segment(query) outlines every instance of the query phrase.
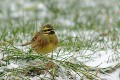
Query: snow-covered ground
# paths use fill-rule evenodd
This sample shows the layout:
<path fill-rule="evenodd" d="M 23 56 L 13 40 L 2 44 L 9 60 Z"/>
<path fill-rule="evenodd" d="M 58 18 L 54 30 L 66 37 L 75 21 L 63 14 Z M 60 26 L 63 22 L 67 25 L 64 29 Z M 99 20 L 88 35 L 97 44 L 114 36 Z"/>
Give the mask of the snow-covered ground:
<path fill-rule="evenodd" d="M 120 63 L 120 54 L 117 53 L 117 56 L 114 50 L 110 48 L 109 50 L 109 48 L 105 50 L 100 50 L 95 52 L 91 50 L 80 50 L 76 52 L 68 52 L 62 51 L 62 49 L 60 46 L 57 51 L 53 53 L 55 59 L 61 60 L 66 59 L 66 61 L 71 61 L 69 62 L 77 63 L 78 61 L 83 62 L 87 65 L 92 67 L 105 68 L 112 66 L 116 66 L 115 65 Z M 25 16 L 27 16 L 28 15 L 24 12 L 23 14 L 23 10 L 25 10 L 26 11 L 35 7 L 41 10 L 40 15 L 39 17 L 42 18 L 47 17 L 45 16 L 50 17 L 54 15 L 52 13 L 51 15 L 48 11 L 47 7 L 42 3 L 33 3 L 28 1 L 26 2 L 23 0 L 18 0 L 20 1 L 16 3 L 20 3 L 18 4 L 23 5 L 19 11 L 17 10 L 19 9 L 15 3 L 13 2 L 11 2 L 11 5 L 8 5 L 9 6 L 12 11 L 11 17 L 12 17 L 16 18 L 24 15 Z M 71 31 L 69 34 L 66 29 L 61 32 L 66 35 L 75 37 L 81 35 L 80 37 L 84 37 L 88 39 L 94 38 L 92 40 L 98 36 L 99 34 L 93 31 L 91 32 L 92 34 L 89 33 L 89 31 L 80 31 L 79 34 Z M 102 80 L 120 80 L 120 68 L 117 69 L 111 73 L 106 74 L 98 73 L 98 76 L 101 76 L 99 77 L 104 79 Z M 76 24 L 70 19 L 75 14 L 72 14 L 68 17 L 71 17 L 69 18 L 64 19 L 66 18 L 60 16 L 56 19 L 56 23 L 57 22 L 63 25 L 69 26 L 73 26 Z M 89 7 L 96 7 L 98 3 L 94 2 L 94 0 L 86 0 L 83 5 L 85 5 Z M 87 22 L 87 18 L 85 18 L 84 13 L 86 12 L 82 11 L 79 13 L 81 14 L 80 19 L 81 19 L 81 23 L 85 23 Z M 17 68 L 21 65 L 14 63 L 9 63 L 11 64 L 7 65 L 7 68 L 11 69 L 13 68 Z M 102 15 L 98 15 L 98 19 L 99 17 L 104 24 L 105 21 L 106 16 L 104 14 L 104 8 L 102 11 L 101 9 Z M 104 3 L 104 5 L 110 6 L 107 4 L 112 4 L 109 0 L 103 0 L 106 1 L 102 3 Z M 43 77 L 45 76 L 43 75 L 39 75 L 41 76 L 31 78 L 31 80 L 39 80 L 39 77 Z M 71 79 L 64 78 L 61 76 L 60 76 L 56 79 L 59 80 L 69 80 Z M 62 8 L 67 6 L 63 5 L 64 3 L 65 5 L 65 1 L 59 4 L 58 7 Z M 90 59 L 84 58 L 80 56 L 84 55 L 83 56 L 91 55 L 92 58 Z M 4 16 L 6 16 L 6 17 L 3 18 L 7 18 L 7 16 L 6 11 L 5 11 L 3 16 L 0 13 L 0 18 L 2 18 Z M 81 78 L 73 72 L 73 75 L 76 76 L 75 80 L 79 80 Z M 116 14 L 118 11 L 119 13 L 119 9 L 116 6 L 115 8 L 114 6 Z M 0 53 L 0 63 L 3 56 L 1 52 Z M 113 43 L 110 41 L 108 41 L 107 45 L 111 45 Z M 5 5 L 4 3 L 4 9 L 6 5 L 7 6 L 7 2 L 8 4 L 9 2 L 8 0 Z M 28 13 L 32 16 L 35 16 L 31 13 Z M 118 50 L 117 48 L 117 52 L 120 52 L 119 48 Z M 21 49 L 23 48 L 19 47 L 17 48 Z M 111 20 L 111 25 L 112 23 L 112 17 Z M 115 5 L 115 1 L 113 4 L 114 5 Z M 59 49 L 61 49 L 60 53 L 59 50 Z M 57 54 L 55 53 L 59 53 L 59 55 Z M 57 33 L 60 34 L 62 33 Z M 58 55 L 57 57 L 55 56 Z M 103 44 L 102 46 L 104 46 Z M 64 72 L 64 68 L 63 71 Z M 64 75 L 64 73 L 62 74 Z M 62 3 L 62 6 L 61 5 Z M 89 25 L 89 22 L 88 23 Z M 107 42 L 107 39 L 106 40 Z M 49 75 L 48 76 L 49 78 Z"/>

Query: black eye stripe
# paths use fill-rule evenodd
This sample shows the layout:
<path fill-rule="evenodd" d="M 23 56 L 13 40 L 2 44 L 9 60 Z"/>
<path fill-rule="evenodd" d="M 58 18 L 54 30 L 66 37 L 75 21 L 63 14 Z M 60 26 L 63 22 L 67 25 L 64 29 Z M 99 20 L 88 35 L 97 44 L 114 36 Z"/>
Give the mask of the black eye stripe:
<path fill-rule="evenodd" d="M 50 31 L 55 29 L 48 29 L 46 30 L 41 30 L 44 31 Z"/>
<path fill-rule="evenodd" d="M 53 31 L 46 32 L 48 31 L 42 33 L 45 34 L 49 34 L 47 35 L 55 34 L 55 32 Z"/>

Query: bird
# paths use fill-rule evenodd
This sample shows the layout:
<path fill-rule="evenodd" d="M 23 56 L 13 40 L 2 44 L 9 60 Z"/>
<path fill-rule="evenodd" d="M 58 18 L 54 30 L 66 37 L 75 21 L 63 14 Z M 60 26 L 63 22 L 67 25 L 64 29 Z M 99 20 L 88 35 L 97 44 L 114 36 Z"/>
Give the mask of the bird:
<path fill-rule="evenodd" d="M 53 52 L 55 49 L 56 51 L 56 49 L 58 46 L 58 39 L 56 33 L 55 35 L 55 30 L 51 24 L 46 24 L 42 26 L 40 31 L 35 33 L 35 34 L 31 40 L 30 41 L 20 45 L 23 46 L 31 45 L 31 49 L 36 52 L 40 54 L 47 54 Z"/>

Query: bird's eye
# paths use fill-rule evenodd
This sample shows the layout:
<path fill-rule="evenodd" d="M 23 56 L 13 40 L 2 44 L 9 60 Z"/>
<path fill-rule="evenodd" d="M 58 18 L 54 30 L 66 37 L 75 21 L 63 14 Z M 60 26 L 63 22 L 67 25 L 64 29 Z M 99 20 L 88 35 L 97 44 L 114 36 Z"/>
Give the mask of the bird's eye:
<path fill-rule="evenodd" d="M 50 31 L 50 34 L 55 34 L 55 32 L 54 31 Z"/>

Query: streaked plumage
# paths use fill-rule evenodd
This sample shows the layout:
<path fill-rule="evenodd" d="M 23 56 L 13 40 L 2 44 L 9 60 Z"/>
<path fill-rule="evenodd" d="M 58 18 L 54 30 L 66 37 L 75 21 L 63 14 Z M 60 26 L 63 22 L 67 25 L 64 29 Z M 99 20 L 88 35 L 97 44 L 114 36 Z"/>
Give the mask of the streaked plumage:
<path fill-rule="evenodd" d="M 58 43 L 58 39 L 51 24 L 47 24 L 43 26 L 39 32 L 37 32 L 30 42 L 28 42 L 24 44 L 22 44 L 22 46 L 31 45 L 32 49 L 38 53 L 42 54 L 46 54 L 51 52 L 57 48 Z"/>

